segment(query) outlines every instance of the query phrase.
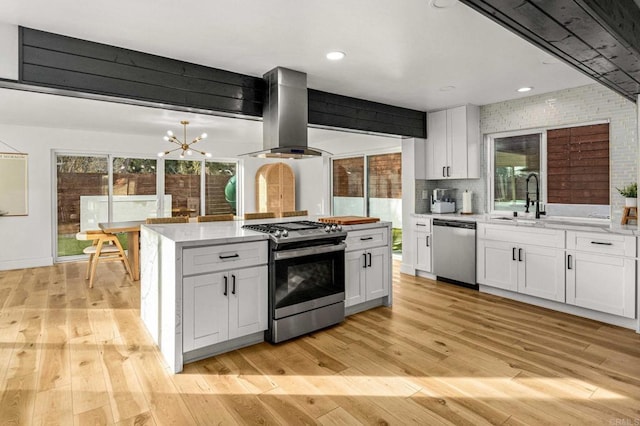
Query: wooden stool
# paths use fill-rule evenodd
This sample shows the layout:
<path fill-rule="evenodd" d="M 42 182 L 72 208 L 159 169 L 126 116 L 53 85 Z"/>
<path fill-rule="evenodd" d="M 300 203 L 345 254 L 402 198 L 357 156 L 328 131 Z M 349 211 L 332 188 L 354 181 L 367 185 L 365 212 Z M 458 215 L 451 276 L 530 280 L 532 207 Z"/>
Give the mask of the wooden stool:
<path fill-rule="evenodd" d="M 621 224 L 628 224 L 628 220 L 633 220 L 637 222 L 637 207 L 625 207 L 624 210 L 622 218 Z"/>

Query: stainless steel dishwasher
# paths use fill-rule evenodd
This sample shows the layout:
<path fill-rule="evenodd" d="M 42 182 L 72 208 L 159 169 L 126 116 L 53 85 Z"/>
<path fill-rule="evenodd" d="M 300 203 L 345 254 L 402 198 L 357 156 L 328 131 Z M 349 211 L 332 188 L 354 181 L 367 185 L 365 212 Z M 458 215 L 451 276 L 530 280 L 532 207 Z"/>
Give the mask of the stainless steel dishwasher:
<path fill-rule="evenodd" d="M 434 273 L 440 280 L 477 288 L 476 277 L 476 223 L 469 221 L 433 219 L 433 251 Z"/>

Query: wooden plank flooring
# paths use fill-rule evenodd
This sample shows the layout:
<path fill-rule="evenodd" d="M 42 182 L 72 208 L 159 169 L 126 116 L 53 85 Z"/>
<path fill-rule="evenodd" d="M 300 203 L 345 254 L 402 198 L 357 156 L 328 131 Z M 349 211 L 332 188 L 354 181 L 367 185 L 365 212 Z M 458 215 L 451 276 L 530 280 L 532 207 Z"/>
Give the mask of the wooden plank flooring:
<path fill-rule="evenodd" d="M 509 425 L 573 424 L 640 425 L 640 336 L 636 332 L 429 280 L 398 274 L 398 264 L 394 265 L 394 307 L 380 308 L 349 317 L 343 324 L 279 345 L 264 343 L 187 365 L 183 373 L 171 375 L 139 319 L 139 284 L 128 281 L 119 264 L 100 265 L 94 289 L 89 289 L 83 277 L 85 263 L 66 263 L 50 267 L 0 272 L 0 424 L 45 424 L 186 425 L 237 424 L 451 424 L 460 425 L 500 424 Z"/>

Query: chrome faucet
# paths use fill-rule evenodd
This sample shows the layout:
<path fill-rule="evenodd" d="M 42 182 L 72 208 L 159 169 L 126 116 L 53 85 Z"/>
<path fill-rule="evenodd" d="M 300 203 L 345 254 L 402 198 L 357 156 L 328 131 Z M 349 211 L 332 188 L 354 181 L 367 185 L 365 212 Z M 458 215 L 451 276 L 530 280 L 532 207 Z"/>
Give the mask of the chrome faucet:
<path fill-rule="evenodd" d="M 536 186 L 535 193 L 536 196 L 535 201 L 535 218 L 539 219 L 541 214 L 546 214 L 540 211 L 540 202 L 539 183 L 538 176 L 534 173 L 530 173 L 526 178 L 526 195 L 525 212 L 529 214 L 529 206 L 534 203 L 530 200 L 529 183 L 530 180 L 533 176 L 535 179 Z"/>

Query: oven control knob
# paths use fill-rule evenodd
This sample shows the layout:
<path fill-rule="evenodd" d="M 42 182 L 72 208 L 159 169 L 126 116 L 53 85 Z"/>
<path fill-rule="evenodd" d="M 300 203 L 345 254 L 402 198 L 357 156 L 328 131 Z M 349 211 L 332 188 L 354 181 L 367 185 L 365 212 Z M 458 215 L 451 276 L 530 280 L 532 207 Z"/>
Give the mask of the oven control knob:
<path fill-rule="evenodd" d="M 329 232 L 331 231 L 331 227 L 330 225 L 326 225 L 324 229 L 326 231 L 324 232 Z"/>
<path fill-rule="evenodd" d="M 342 231 L 342 226 L 338 224 L 336 230 L 338 231 Z"/>
<path fill-rule="evenodd" d="M 284 229 L 286 230 L 282 230 L 282 237 L 288 237 L 288 230 Z"/>
<path fill-rule="evenodd" d="M 332 224 L 331 229 L 333 232 L 337 231 L 337 226 L 336 224 Z"/>
<path fill-rule="evenodd" d="M 275 230 L 274 232 L 274 236 L 277 238 L 279 238 L 281 235 L 283 233 L 279 230 Z"/>

